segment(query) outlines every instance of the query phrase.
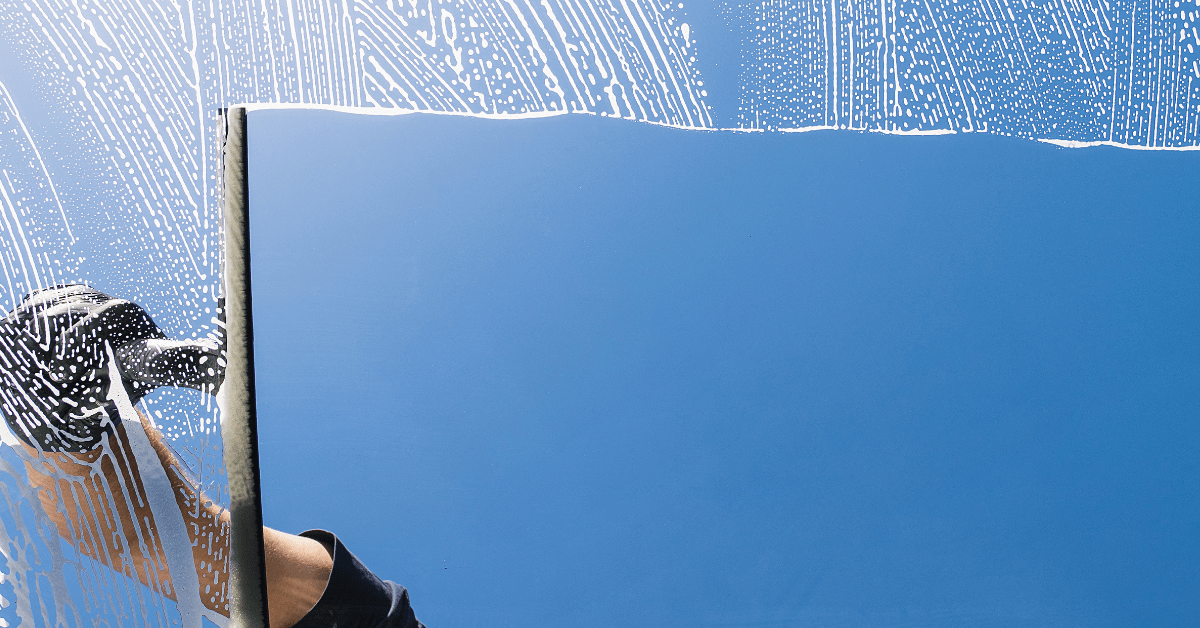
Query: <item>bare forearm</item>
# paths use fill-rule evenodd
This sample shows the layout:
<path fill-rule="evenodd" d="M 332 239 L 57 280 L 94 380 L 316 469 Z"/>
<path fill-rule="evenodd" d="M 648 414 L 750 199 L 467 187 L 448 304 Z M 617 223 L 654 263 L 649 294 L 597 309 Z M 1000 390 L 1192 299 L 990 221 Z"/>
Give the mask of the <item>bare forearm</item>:
<path fill-rule="evenodd" d="M 266 562 L 268 609 L 271 628 L 290 628 L 297 622 L 317 603 L 325 589 L 332 566 L 332 549 L 315 540 L 278 531 L 264 527 L 264 551 Z M 219 531 L 221 547 L 228 548 L 228 532 L 229 512 L 205 497 L 185 475 L 180 463 L 160 432 L 143 416 L 143 425 L 147 435 L 165 470 L 183 510 L 190 510 L 192 518 L 207 519 L 209 528 Z M 197 561 L 198 572 L 202 561 L 198 554 Z M 185 512 L 185 520 L 190 514 Z"/>
<path fill-rule="evenodd" d="M 320 599 L 328 582 L 333 564 L 333 549 L 315 540 L 264 528 L 264 540 L 266 564 L 268 608 L 271 628 L 290 628 L 306 615 Z"/>

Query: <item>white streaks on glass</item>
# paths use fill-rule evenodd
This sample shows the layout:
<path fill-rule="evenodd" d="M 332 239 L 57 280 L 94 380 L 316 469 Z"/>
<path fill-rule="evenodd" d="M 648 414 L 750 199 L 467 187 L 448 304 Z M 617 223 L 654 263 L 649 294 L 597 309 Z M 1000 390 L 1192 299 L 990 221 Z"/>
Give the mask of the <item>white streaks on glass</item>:
<path fill-rule="evenodd" d="M 4 86 L 0 83 L 0 153 L 3 157 L 0 169 L 0 270 L 5 275 L 0 287 L 0 304 L 8 311 L 16 304 L 11 300 L 33 290 L 55 284 L 63 273 L 72 273 L 74 262 L 66 255 L 74 240 L 61 202 L 40 155 L 16 107 Z"/>
<path fill-rule="evenodd" d="M 222 108 L 237 104 L 324 107 L 374 113 L 428 112 L 501 118 L 583 113 L 689 128 L 713 126 L 695 63 L 694 29 L 682 22 L 682 7 L 651 0 L 506 0 L 484 3 L 473 0 L 282 0 L 159 2 L 147 0 L 0 0 L 0 306 L 12 313 L 26 294 L 62 283 L 82 282 L 145 307 L 166 337 L 179 340 L 214 338 L 219 325 Z M 1 508 L 0 621 L 31 626 L 225 624 L 228 547 L 220 505 L 228 498 L 219 431 L 219 411 L 211 396 L 194 390 L 162 388 L 121 409 L 119 425 L 92 451 L 39 453 L 0 421 L 0 487 L 8 501 Z M 170 453 L 149 444 L 150 433 L 161 433 Z"/>
<path fill-rule="evenodd" d="M 769 0 L 740 8 L 744 62 L 739 122 L 742 127 L 760 129 L 836 128 L 906 133 L 975 131 L 1047 140 L 1067 146 L 1102 144 L 1157 148 L 1188 148 L 1200 144 L 1200 35 L 1197 30 L 1199 0 L 1041 1 L 1017 0 L 890 0 L 835 2 L 820 0 L 785 2 Z"/>
<path fill-rule="evenodd" d="M 214 338 L 218 329 L 222 108 L 237 104 L 318 107 L 376 114 L 424 112 L 510 119 L 580 112 L 696 130 L 715 126 L 697 66 L 696 23 L 686 21 L 682 4 L 640 0 L 0 0 L 0 306 L 10 313 L 27 293 L 65 282 L 85 282 L 145 307 L 166 336 L 181 340 Z M 1200 145 L 1200 0 L 762 0 L 733 9 L 743 61 L 739 111 L 728 113 L 740 130 L 856 129 L 901 134 L 991 133 L 1044 140 L 1067 146 L 1110 144 L 1140 148 L 1193 148 Z M 209 507 L 228 496 L 221 461 L 218 409 L 206 393 L 162 388 L 120 414 L 130 438 L 106 441 L 96 452 L 37 454 L 0 422 L 0 488 L 8 510 L 0 509 L 0 623 L 40 625 L 223 623 L 226 547 L 216 540 L 221 524 Z M 139 426 L 145 420 L 166 436 L 179 467 L 161 466 Z M 165 529 L 108 525 L 95 514 L 120 510 L 135 522 L 153 519 Z M 144 477 L 104 465 L 136 455 Z M 166 481 L 197 488 L 164 501 Z"/>

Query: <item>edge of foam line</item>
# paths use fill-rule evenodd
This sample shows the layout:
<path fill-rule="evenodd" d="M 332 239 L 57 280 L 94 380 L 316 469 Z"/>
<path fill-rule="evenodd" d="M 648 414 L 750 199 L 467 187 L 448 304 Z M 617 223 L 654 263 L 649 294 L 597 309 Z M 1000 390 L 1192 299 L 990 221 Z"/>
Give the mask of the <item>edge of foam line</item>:
<path fill-rule="evenodd" d="M 419 114 L 498 120 L 517 120 L 536 119 L 578 114 L 597 116 L 595 111 L 539 111 L 515 114 L 501 114 L 374 107 L 305 103 L 246 103 L 229 106 L 243 108 L 248 112 L 274 110 L 316 110 L 370 116 L 397 116 Z M 991 134 L 986 131 L 945 129 L 915 130 L 883 129 L 846 129 L 831 125 L 818 125 L 772 129 L 736 127 L 699 127 L 674 124 L 658 121 L 618 118 L 625 120 L 666 128 L 695 131 L 747 133 L 765 133 L 770 131 L 793 134 L 821 131 L 836 131 L 840 130 L 866 132 L 902 136 L 930 136 L 953 135 L 963 133 L 980 133 Z M 1199 151 L 1200 146 L 1148 146 L 1111 141 L 1087 141 L 1044 138 L 1029 138 L 1039 142 L 1072 149 L 1106 146 L 1141 151 Z"/>
<path fill-rule="evenodd" d="M 1054 145 L 1065 148 L 1090 148 L 1104 146 L 1133 150 L 1148 151 L 1193 151 L 1200 150 L 1200 146 L 1148 146 L 1124 143 L 1106 140 L 1102 141 L 1088 141 L 1053 139 L 1039 138 L 1037 141 Z"/>

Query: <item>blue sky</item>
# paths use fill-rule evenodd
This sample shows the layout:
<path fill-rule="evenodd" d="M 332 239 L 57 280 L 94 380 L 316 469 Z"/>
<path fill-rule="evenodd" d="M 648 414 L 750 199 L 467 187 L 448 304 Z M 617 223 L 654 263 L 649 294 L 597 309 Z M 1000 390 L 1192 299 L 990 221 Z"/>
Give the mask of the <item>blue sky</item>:
<path fill-rule="evenodd" d="M 1195 625 L 1197 613 L 1196 522 L 1195 155 L 1059 149 L 1003 136 L 1193 149 L 1200 134 L 1199 1 L 1026 3 L 1000 10 L 990 2 L 594 3 L 575 1 L 441 4 L 269 0 L 213 4 L 126 2 L 117 9 L 85 2 L 64 14 L 53 0 L 31 0 L 0 13 L 0 209 L 19 219 L 7 231 L 1 301 L 11 304 L 44 278 L 81 280 L 144 305 L 173 337 L 207 335 L 219 276 L 219 109 L 241 103 L 474 113 L 584 111 L 669 125 L 788 129 L 834 126 L 903 132 L 986 131 L 952 137 L 687 132 L 590 116 L 506 123 L 441 117 L 359 118 L 309 112 L 252 113 L 266 521 L 285 530 L 331 527 L 380 572 L 412 587 L 418 611 L 433 626 L 510 623 L 581 626 L 600 623 L 790 625 Z M 219 483 L 220 453 L 211 410 L 191 394 L 163 390 L 144 404 L 203 473 Z M 42 576 L 13 577 L 7 580 L 18 599 Z"/>
<path fill-rule="evenodd" d="M 284 530 L 331 528 L 374 570 L 409 587 L 417 613 L 429 626 L 506 625 L 568 626 L 631 625 L 1191 626 L 1198 616 L 1197 366 L 1197 209 L 1193 156 L 1100 148 L 1079 150 L 980 135 L 914 138 L 851 133 L 753 134 L 689 132 L 584 116 L 505 122 L 438 116 L 377 118 L 296 111 L 252 113 L 250 122 L 256 334 L 265 521 Z"/>

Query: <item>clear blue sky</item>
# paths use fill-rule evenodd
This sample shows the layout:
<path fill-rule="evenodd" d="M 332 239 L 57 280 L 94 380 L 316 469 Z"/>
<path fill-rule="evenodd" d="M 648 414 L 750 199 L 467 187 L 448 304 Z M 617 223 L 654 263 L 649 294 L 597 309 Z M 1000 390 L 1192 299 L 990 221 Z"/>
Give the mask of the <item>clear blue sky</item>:
<path fill-rule="evenodd" d="M 1105 149 L 1070 150 L 989 136 L 901 137 L 842 132 L 781 135 L 687 132 L 585 116 L 506 122 L 430 116 L 375 118 L 295 111 L 253 113 L 250 119 L 252 231 L 264 509 L 267 525 L 294 532 L 315 526 L 334 530 L 372 569 L 409 587 L 417 614 L 432 628 L 664 626 L 1194 626 L 1200 619 L 1200 421 L 1200 294 L 1200 206 L 1195 155 Z"/>

